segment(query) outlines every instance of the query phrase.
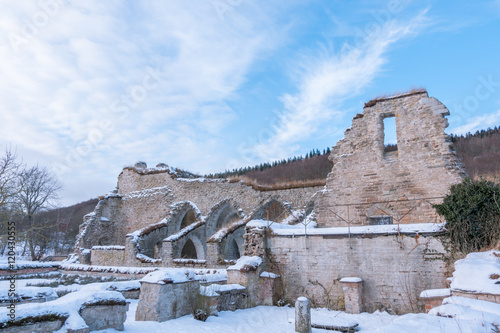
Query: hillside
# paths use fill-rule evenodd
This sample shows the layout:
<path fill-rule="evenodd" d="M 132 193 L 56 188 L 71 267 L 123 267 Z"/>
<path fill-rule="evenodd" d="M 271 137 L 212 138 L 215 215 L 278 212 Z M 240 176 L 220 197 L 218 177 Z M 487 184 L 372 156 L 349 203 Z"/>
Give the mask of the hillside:
<path fill-rule="evenodd" d="M 300 156 L 278 161 L 223 172 L 205 176 L 211 178 L 229 178 L 236 181 L 241 180 L 250 185 L 274 188 L 280 188 L 323 185 L 333 166 L 332 162 L 327 159 L 331 149 L 327 148 L 321 153 L 318 149 L 314 149 L 304 157 Z M 500 182 L 500 129 L 496 127 L 492 129 L 480 130 L 473 134 L 469 133 L 461 136 L 451 135 L 450 138 L 453 143 L 458 155 L 464 163 L 469 174 L 473 179 L 481 177 Z M 386 148 L 390 150 L 391 146 Z"/>
<path fill-rule="evenodd" d="M 454 144 L 455 149 L 465 165 L 467 171 L 472 178 L 478 178 L 482 177 L 488 179 L 498 181 L 500 180 L 500 128 L 496 127 L 492 129 L 480 130 L 473 134 L 469 133 L 459 136 L 451 136 L 451 140 Z"/>
<path fill-rule="evenodd" d="M 317 148 L 310 151 L 305 157 L 301 156 L 281 160 L 243 168 L 207 176 L 211 178 L 229 178 L 235 181 L 240 180 L 255 187 L 260 186 L 265 188 L 278 189 L 293 187 L 313 186 L 324 185 L 327 176 L 334 164 L 327 158 L 330 153 L 330 147 L 320 152 Z"/>
<path fill-rule="evenodd" d="M 98 199 L 92 199 L 70 206 L 51 210 L 38 214 L 36 217 L 47 230 L 42 231 L 48 241 L 44 242 L 44 237 L 40 241 L 40 246 L 49 249 L 48 254 L 65 255 L 73 251 L 76 235 L 78 234 L 80 225 L 83 221 L 83 217 L 87 214 L 93 211 L 98 202 Z"/>

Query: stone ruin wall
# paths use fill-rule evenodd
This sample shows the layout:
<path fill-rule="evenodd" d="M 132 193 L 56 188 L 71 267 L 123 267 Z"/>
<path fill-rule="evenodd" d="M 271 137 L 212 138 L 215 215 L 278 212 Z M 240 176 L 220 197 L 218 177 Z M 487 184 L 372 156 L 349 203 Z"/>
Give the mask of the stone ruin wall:
<path fill-rule="evenodd" d="M 123 196 L 121 215 L 119 219 L 126 227 L 125 233 L 129 233 L 153 223 L 157 223 L 166 216 L 170 209 L 171 204 L 182 201 L 191 201 L 198 207 L 203 215 L 208 215 L 210 209 L 218 203 L 229 198 L 247 217 L 255 209 L 272 199 L 288 203 L 295 208 L 300 208 L 311 201 L 312 196 L 319 190 L 324 188 L 320 186 L 271 191 L 258 191 L 249 186 L 238 183 L 232 183 L 220 181 L 214 181 L 178 180 L 170 176 L 167 172 L 154 174 L 140 175 L 134 170 L 124 169 L 118 180 L 118 194 Z"/>
<path fill-rule="evenodd" d="M 433 288 L 446 288 L 447 267 L 444 259 L 446 252 L 438 236 L 427 235 L 367 235 L 367 237 L 342 237 L 329 235 L 299 236 L 294 237 L 274 235 L 266 239 L 271 261 L 267 269 L 281 275 L 286 299 L 290 301 L 300 296 L 306 296 L 311 300 L 314 307 L 328 307 L 336 309 L 343 309 L 343 293 L 340 279 L 346 277 L 359 277 L 363 279 L 363 296 L 365 311 L 373 312 L 378 309 L 392 310 L 398 313 L 417 312 L 424 306 L 418 299 L 420 292 Z"/>
<path fill-rule="evenodd" d="M 445 116 L 450 114 L 448 109 L 435 98 L 429 98 L 426 92 L 419 92 L 378 101 L 375 105 L 364 108 L 363 113 L 355 116 L 350 129 L 346 130 L 344 139 L 340 140 L 334 148 L 329 158 L 333 161 L 334 166 L 327 179 L 326 189 L 320 193 L 316 207 L 318 225 L 328 227 L 347 226 L 346 221 L 352 220 L 352 225 L 367 224 L 367 216 L 393 215 L 394 223 L 412 223 L 443 222 L 432 207 L 446 195 L 451 185 L 461 182 L 466 173 L 443 130 L 449 125 Z M 384 118 L 395 117 L 397 136 L 397 152 L 384 153 Z M 438 198 L 425 201 L 421 198 Z M 407 202 L 401 200 L 415 200 Z"/>
<path fill-rule="evenodd" d="M 287 203 L 294 209 L 298 209 L 311 202 L 313 196 L 322 186 L 270 191 L 258 191 L 249 186 L 243 184 L 209 180 L 202 181 L 190 179 L 180 180 L 172 177 L 167 171 L 159 172 L 155 171 L 151 172 L 133 168 L 125 168 L 118 178 L 117 192 L 101 200 L 97 206 L 92 217 L 92 226 L 80 238 L 78 248 L 90 248 L 95 245 L 125 245 L 126 235 L 149 225 L 159 222 L 167 216 L 171 209 L 172 204 L 185 201 L 190 201 L 200 209 L 202 215 L 207 216 L 212 208 L 223 200 L 230 199 L 233 206 L 247 216 L 251 215 L 257 209 L 271 200 Z M 175 232 L 179 230 L 171 230 Z"/>

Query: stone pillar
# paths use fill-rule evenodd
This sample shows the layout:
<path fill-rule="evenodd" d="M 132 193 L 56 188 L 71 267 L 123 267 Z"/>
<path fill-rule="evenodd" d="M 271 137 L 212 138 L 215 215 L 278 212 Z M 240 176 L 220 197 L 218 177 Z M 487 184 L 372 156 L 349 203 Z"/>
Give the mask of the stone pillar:
<path fill-rule="evenodd" d="M 426 290 L 422 292 L 421 293 L 419 298 L 424 304 L 425 309 L 425 313 L 427 313 L 432 309 L 436 307 L 441 306 L 444 299 L 445 298 L 452 296 L 452 293 L 450 289 L 433 289 L 431 290 Z"/>
<path fill-rule="evenodd" d="M 230 268 L 227 271 L 227 284 L 238 284 L 242 286 L 246 287 L 248 294 L 248 302 L 250 307 L 260 306 L 260 295 L 259 274 L 256 269 L 250 270 L 234 270 Z"/>
<path fill-rule="evenodd" d="M 133 243 L 133 239 L 131 236 L 127 236 L 125 242 L 125 252 L 124 257 L 125 255 L 124 261 L 126 266 L 130 266 L 132 267 L 137 266 L 141 266 L 139 260 L 137 260 L 136 255 L 135 247 Z"/>
<path fill-rule="evenodd" d="M 174 256 L 173 251 L 173 243 L 170 241 L 163 241 L 162 244 L 161 252 L 162 266 L 171 267 L 175 266 L 174 265 L 173 260 Z"/>
<path fill-rule="evenodd" d="M 207 267 L 215 267 L 219 265 L 223 264 L 223 259 L 221 255 L 219 250 L 220 248 L 220 243 L 218 242 L 207 242 L 207 246 L 206 261 Z"/>
<path fill-rule="evenodd" d="M 295 304 L 295 332 L 300 333 L 311 333 L 311 321 L 310 304 L 309 300 L 305 297 L 299 297 Z"/>
<path fill-rule="evenodd" d="M 243 249 L 243 256 L 257 256 L 265 258 L 265 251 L 267 243 L 266 234 L 266 229 L 257 227 L 245 227 L 245 233 L 243 236 L 244 240 Z"/>
<path fill-rule="evenodd" d="M 362 279 L 358 277 L 347 277 L 341 279 L 342 288 L 344 295 L 346 312 L 352 314 L 359 314 L 363 312 L 363 304 L 364 306 L 363 298 Z"/>

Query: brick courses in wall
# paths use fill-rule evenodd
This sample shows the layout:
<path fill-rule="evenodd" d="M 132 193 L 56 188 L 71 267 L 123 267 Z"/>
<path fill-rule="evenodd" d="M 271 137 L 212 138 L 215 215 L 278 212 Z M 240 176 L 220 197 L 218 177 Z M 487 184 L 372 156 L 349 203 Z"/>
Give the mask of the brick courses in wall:
<path fill-rule="evenodd" d="M 81 248 L 89 249 L 95 245 L 125 245 L 123 265 L 136 266 L 179 266 L 185 263 L 179 260 L 189 239 L 197 250 L 197 260 L 190 265 L 209 267 L 223 266 L 229 254 L 258 255 L 269 259 L 269 267 L 282 277 L 282 288 L 287 299 L 292 302 L 299 296 L 307 296 L 313 305 L 342 309 L 345 305 L 340 278 L 356 276 L 363 279 L 363 305 L 365 310 L 390 309 L 402 313 L 423 308 L 417 297 L 423 290 L 446 287 L 445 251 L 437 234 L 366 235 L 348 236 L 336 235 L 290 236 L 268 235 L 262 230 L 245 230 L 245 224 L 240 225 L 218 241 L 214 235 L 238 221 L 265 218 L 268 207 L 278 207 L 284 211 L 279 218 L 286 218 L 292 209 L 313 208 L 319 227 L 339 227 L 369 224 L 376 218 L 389 217 L 393 224 L 442 222 L 432 205 L 440 202 L 452 185 L 461 181 L 466 174 L 445 133 L 448 111 L 444 105 L 424 91 L 382 99 L 364 108 L 363 113 L 354 117 L 352 126 L 332 150 L 330 157 L 334 164 L 325 186 L 272 191 L 258 191 L 241 183 L 216 180 L 177 178 L 168 168 L 126 167 L 119 176 L 117 190 L 101 200 L 93 213 L 86 216 L 77 240 L 77 254 Z M 384 119 L 388 117 L 395 117 L 397 136 L 397 152 L 384 152 Z M 185 218 L 194 211 L 193 223 L 199 223 L 190 230 Z M 94 252 L 95 261 L 107 263 L 106 254 Z M 120 253 L 108 259 L 118 265 Z M 139 237 L 126 235 L 142 229 Z"/>
<path fill-rule="evenodd" d="M 206 242 L 218 231 L 236 221 L 250 217 L 257 218 L 267 217 L 266 209 L 272 205 L 274 210 L 278 208 L 284 210 L 279 219 L 287 218 L 291 209 L 298 209 L 310 204 L 315 193 L 324 187 L 299 188 L 271 191 L 258 191 L 247 185 L 220 180 L 194 179 L 179 179 L 174 177 L 168 169 L 148 169 L 127 167 L 119 176 L 117 190 L 100 200 L 94 212 L 86 216 L 77 239 L 76 252 L 80 255 L 82 249 L 89 249 L 96 245 L 119 245 L 126 246 L 125 257 L 121 265 L 143 266 L 159 265 L 168 266 L 180 266 L 172 260 L 182 257 L 182 250 L 188 239 L 203 246 L 197 246 L 197 257 L 192 259 L 206 259 L 208 265 L 219 265 L 226 259 L 236 259 L 243 251 L 244 224 L 232 231 L 222 239 L 215 252 L 209 249 Z M 184 234 L 167 244 L 168 251 L 162 251 L 162 241 L 168 237 L 178 233 L 189 224 L 183 225 L 185 218 L 190 210 L 195 211 L 196 219 L 190 222 L 198 222 L 201 215 L 205 217 L 205 224 Z M 96 258 L 91 260 L 93 264 L 106 264 L 106 258 L 117 265 L 121 259 L 95 251 Z M 126 236 L 136 231 L 151 228 L 138 239 L 132 239 Z M 161 254 L 169 251 L 169 257 L 161 261 Z M 168 222 L 154 229 L 150 227 L 163 221 Z"/>
<path fill-rule="evenodd" d="M 287 300 L 292 301 L 301 296 L 307 296 L 314 306 L 324 306 L 336 309 L 344 309 L 344 296 L 340 279 L 355 276 L 363 279 L 363 294 L 364 310 L 372 312 L 378 309 L 390 309 L 398 313 L 415 312 L 423 308 L 423 303 L 417 299 L 423 290 L 446 287 L 447 268 L 444 259 L 446 253 L 438 236 L 408 235 L 366 235 L 362 237 L 330 237 L 326 235 L 302 236 L 287 236 L 273 235 L 267 239 L 272 264 L 267 268 L 282 276 L 283 287 Z"/>
<path fill-rule="evenodd" d="M 384 99 L 369 107 L 365 107 L 362 114 L 358 114 L 352 121 L 352 127 L 345 132 L 345 136 L 332 150 L 330 157 L 334 164 L 332 171 L 328 176 L 325 190 L 318 194 L 316 209 L 318 225 L 331 227 L 346 226 L 345 220 L 351 221 L 353 225 L 368 224 L 369 217 L 384 215 L 390 216 L 402 223 L 415 223 L 442 222 L 431 205 L 439 202 L 448 192 L 451 185 L 461 182 L 466 173 L 444 131 L 448 124 L 446 117 L 449 113 L 448 109 L 436 99 L 428 96 L 426 91 Z M 395 117 L 397 137 L 397 151 L 388 153 L 384 152 L 384 120 L 388 117 Z M 412 201 L 412 199 L 435 198 L 430 200 Z"/>

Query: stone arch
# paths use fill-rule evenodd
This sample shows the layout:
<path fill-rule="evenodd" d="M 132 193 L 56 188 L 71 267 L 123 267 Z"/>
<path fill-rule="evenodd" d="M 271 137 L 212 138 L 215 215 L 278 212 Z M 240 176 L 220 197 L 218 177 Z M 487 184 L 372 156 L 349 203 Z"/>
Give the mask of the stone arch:
<path fill-rule="evenodd" d="M 205 260 L 205 252 L 203 244 L 198 237 L 194 236 L 189 236 L 186 240 L 180 250 L 179 254 L 179 258 L 184 259 L 194 259 Z"/>
<path fill-rule="evenodd" d="M 198 221 L 201 217 L 201 213 L 197 206 L 193 202 L 187 201 L 182 201 L 184 202 L 179 202 L 172 205 L 172 209 L 170 213 L 170 222 L 173 226 L 172 233 L 174 233 L 191 224 Z"/>
<path fill-rule="evenodd" d="M 109 236 L 103 236 L 99 238 L 98 243 L 99 246 L 103 246 L 110 245 L 110 241 L 108 237 Z"/>
<path fill-rule="evenodd" d="M 201 214 L 199 210 L 195 204 L 189 201 L 183 201 L 170 205 L 171 209 L 167 217 L 158 223 L 152 224 L 137 231 L 136 231 L 139 235 L 137 242 L 132 243 L 137 253 L 144 255 L 152 259 L 159 259 L 161 256 L 161 248 L 163 239 L 179 231 L 182 223 L 187 220 L 190 223 L 196 222 L 200 220 Z M 184 219 L 187 214 L 188 218 Z"/>
<path fill-rule="evenodd" d="M 206 221 L 207 238 L 211 237 L 216 231 L 228 225 L 229 224 L 242 218 L 238 208 L 237 204 L 233 203 L 230 199 L 225 199 L 213 207 L 212 208 L 207 216 Z"/>
<path fill-rule="evenodd" d="M 259 208 L 257 210 L 253 217 L 255 219 L 263 219 L 276 222 L 279 222 L 286 218 L 290 213 L 290 207 L 282 202 L 274 198 L 269 200 Z"/>
<path fill-rule="evenodd" d="M 224 259 L 231 260 L 236 260 L 242 256 L 243 250 L 243 245 L 244 241 L 243 236 L 244 232 L 244 228 L 239 228 L 233 232 L 230 236 L 228 236 L 225 242 L 224 251 Z"/>

